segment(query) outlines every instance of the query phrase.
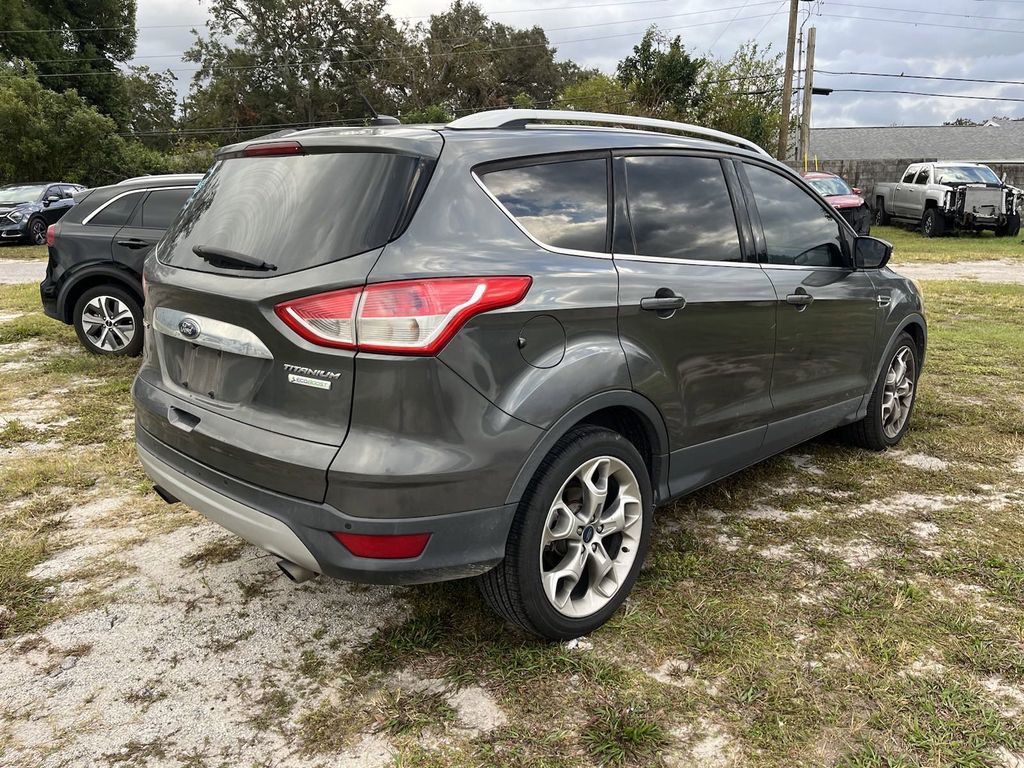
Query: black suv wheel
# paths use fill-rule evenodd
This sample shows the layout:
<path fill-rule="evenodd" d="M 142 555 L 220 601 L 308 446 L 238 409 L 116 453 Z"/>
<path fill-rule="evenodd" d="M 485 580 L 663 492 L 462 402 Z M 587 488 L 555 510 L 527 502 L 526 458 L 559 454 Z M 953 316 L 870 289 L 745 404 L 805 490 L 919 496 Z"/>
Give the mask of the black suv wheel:
<path fill-rule="evenodd" d="M 94 354 L 133 356 L 140 354 L 143 344 L 142 310 L 137 300 L 127 291 L 117 286 L 97 286 L 87 290 L 76 302 L 73 311 L 73 323 L 79 339 L 86 349 Z"/>
<path fill-rule="evenodd" d="M 652 491 L 647 469 L 635 446 L 621 435 L 601 427 L 583 426 L 564 436 L 543 461 L 522 499 L 512 525 L 503 562 L 478 580 L 484 598 L 497 613 L 531 633 L 552 640 L 575 638 L 597 629 L 614 613 L 632 589 L 649 545 L 653 512 Z"/>

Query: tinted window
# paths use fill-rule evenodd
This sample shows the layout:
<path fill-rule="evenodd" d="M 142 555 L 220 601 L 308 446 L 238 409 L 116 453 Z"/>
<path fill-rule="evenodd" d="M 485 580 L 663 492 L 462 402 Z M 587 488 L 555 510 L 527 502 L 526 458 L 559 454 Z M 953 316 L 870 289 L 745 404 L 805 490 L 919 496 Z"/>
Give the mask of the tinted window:
<path fill-rule="evenodd" d="M 180 211 L 192 192 L 192 188 L 182 188 L 178 189 L 157 190 L 150 193 L 143 203 L 140 226 L 146 228 L 165 229 L 169 227 L 171 223 Z"/>
<path fill-rule="evenodd" d="M 742 261 L 733 208 L 720 162 L 715 158 L 667 156 L 644 156 L 626 158 L 627 194 L 636 252 L 640 255 L 711 261 Z"/>
<path fill-rule="evenodd" d="M 247 276 L 275 276 L 332 262 L 383 246 L 391 238 L 421 166 L 420 159 L 402 155 L 362 152 L 349 152 L 311 155 L 234 158 L 216 162 L 196 188 L 185 209 L 168 230 L 157 257 L 175 266 L 209 272 L 227 271 L 237 275 L 237 270 L 213 266 L 192 253 L 193 245 L 232 250 L 278 266 L 275 272 L 251 273 Z"/>
<path fill-rule="evenodd" d="M 906 173 L 902 180 L 902 183 L 907 184 L 912 184 L 917 173 L 917 168 L 910 168 Z"/>
<path fill-rule="evenodd" d="M 492 193 L 530 234 L 540 242 L 550 246 L 574 250 L 606 252 L 608 210 L 607 160 L 602 159 L 588 159 L 527 166 L 484 173 L 481 178 Z"/>
<path fill-rule="evenodd" d="M 921 184 L 929 184 L 929 171 L 926 167 L 920 171 L 917 177 L 915 183 L 920 185 Z"/>
<path fill-rule="evenodd" d="M 71 199 L 75 190 L 75 187 L 69 185 L 65 185 L 60 187 L 60 191 L 62 198 Z"/>
<path fill-rule="evenodd" d="M 809 266 L 844 266 L 839 225 L 818 202 L 794 182 L 775 172 L 756 166 L 747 165 L 746 169 L 767 243 L 768 262 L 774 264 Z"/>
<path fill-rule="evenodd" d="M 142 196 L 143 192 L 135 192 L 116 199 L 100 210 L 87 224 L 102 226 L 124 226 L 128 220 Z"/>

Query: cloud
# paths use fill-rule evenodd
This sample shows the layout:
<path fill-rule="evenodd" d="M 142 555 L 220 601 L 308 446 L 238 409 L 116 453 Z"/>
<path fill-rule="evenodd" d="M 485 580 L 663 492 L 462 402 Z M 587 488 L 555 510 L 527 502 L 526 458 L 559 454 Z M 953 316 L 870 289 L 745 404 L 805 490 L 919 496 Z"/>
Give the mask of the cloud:
<path fill-rule="evenodd" d="M 910 8 L 910 0 L 883 7 L 882 0 L 828 0 L 800 5 L 821 11 L 807 22 L 817 28 L 817 68 L 840 72 L 857 71 L 886 72 L 1024 81 L 1024 7 L 1018 2 L 991 1 L 966 4 L 952 0 L 931 0 L 927 12 Z M 658 24 L 666 33 L 680 35 L 689 51 L 726 58 L 743 42 L 752 39 L 784 52 L 787 0 L 699 0 L 682 5 L 672 0 L 482 0 L 482 8 L 496 20 L 513 25 L 544 26 L 560 58 L 570 58 L 582 65 L 612 72 L 617 61 L 628 54 L 650 24 Z M 814 98 L 814 124 L 818 126 L 936 124 L 959 117 L 1024 116 L 1024 103 L 949 99 L 886 94 L 841 93 L 838 89 L 904 90 L 1024 98 L 1024 86 L 831 75 L 818 75 L 817 84 L 837 89 L 832 96 Z M 176 71 L 180 96 L 186 93 L 196 64 L 180 61 L 181 53 L 192 44 L 191 26 L 201 29 L 210 5 L 199 0 L 138 0 L 139 41 L 135 63 Z M 447 0 L 390 0 L 389 11 L 414 23 L 449 7 Z"/>

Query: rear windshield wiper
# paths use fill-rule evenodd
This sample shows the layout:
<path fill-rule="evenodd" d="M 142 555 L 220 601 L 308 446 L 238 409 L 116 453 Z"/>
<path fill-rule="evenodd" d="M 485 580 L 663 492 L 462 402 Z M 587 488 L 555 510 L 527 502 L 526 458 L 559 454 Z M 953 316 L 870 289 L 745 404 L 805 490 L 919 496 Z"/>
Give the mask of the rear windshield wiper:
<path fill-rule="evenodd" d="M 264 271 L 277 271 L 277 266 L 240 252 L 206 245 L 195 245 L 191 248 L 194 254 L 214 266 L 232 268 L 248 269 Z"/>

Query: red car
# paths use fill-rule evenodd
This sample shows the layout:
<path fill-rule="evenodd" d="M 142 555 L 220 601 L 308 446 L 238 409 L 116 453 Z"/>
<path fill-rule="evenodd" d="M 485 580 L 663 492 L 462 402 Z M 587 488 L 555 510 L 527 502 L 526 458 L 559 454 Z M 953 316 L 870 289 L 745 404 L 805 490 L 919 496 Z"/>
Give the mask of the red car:
<path fill-rule="evenodd" d="M 817 191 L 850 223 L 859 235 L 866 235 L 870 234 L 871 214 L 864 199 L 860 196 L 861 190 L 857 188 L 852 188 L 840 177 L 834 174 L 823 172 L 809 172 L 803 174 L 803 178 Z"/>

